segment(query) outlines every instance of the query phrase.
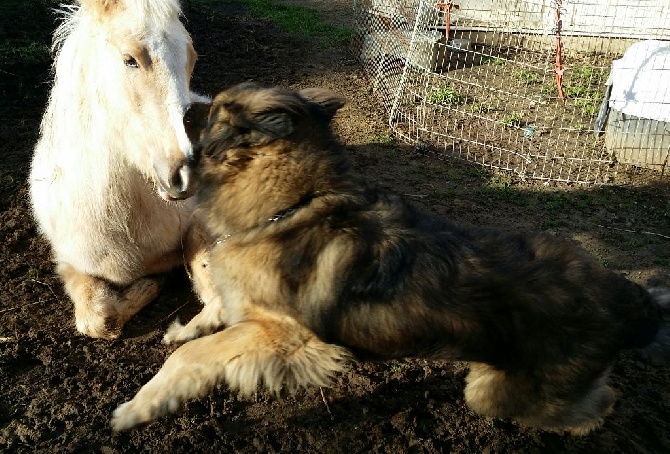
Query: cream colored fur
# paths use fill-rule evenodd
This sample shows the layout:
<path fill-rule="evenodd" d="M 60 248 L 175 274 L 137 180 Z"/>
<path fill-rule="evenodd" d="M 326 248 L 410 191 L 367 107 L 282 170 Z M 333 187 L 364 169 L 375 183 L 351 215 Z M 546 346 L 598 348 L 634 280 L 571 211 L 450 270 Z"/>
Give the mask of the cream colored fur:
<path fill-rule="evenodd" d="M 160 179 L 156 170 L 177 165 L 193 152 L 182 123 L 183 112 L 191 102 L 203 98 L 189 91 L 189 82 L 195 59 L 190 37 L 179 20 L 180 8 L 177 0 L 82 0 L 81 4 L 64 11 L 64 20 L 54 35 L 55 77 L 32 163 L 30 178 L 30 193 L 34 214 L 41 232 L 51 244 L 55 261 L 68 293 L 75 303 L 76 324 L 79 331 L 93 337 L 112 338 L 118 336 L 124 322 L 156 296 L 158 285 L 141 278 L 149 274 L 163 272 L 183 263 L 182 244 L 190 241 L 192 251 L 199 248 L 193 245 L 203 235 L 187 233 L 191 227 L 192 205 L 191 201 L 167 202 L 158 194 Z M 128 54 L 144 64 L 138 68 L 129 67 L 123 62 Z"/>

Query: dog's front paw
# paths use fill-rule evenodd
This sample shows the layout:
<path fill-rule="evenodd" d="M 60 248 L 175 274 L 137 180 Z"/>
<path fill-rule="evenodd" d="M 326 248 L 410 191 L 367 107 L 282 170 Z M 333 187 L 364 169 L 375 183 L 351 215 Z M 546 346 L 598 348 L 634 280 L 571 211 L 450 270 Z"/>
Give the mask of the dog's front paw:
<path fill-rule="evenodd" d="M 196 333 L 186 325 L 182 325 L 179 321 L 177 318 L 170 326 L 165 333 L 163 337 L 163 342 L 166 346 L 175 342 L 184 342 L 198 337 Z"/>
<path fill-rule="evenodd" d="M 110 424 L 113 432 L 118 432 L 128 430 L 141 424 L 148 421 L 150 419 L 145 415 L 144 417 L 135 409 L 136 405 L 134 405 L 132 400 L 120 405 L 113 413 L 112 419 Z"/>
<path fill-rule="evenodd" d="M 113 432 L 119 432 L 128 430 L 138 426 L 152 421 L 168 413 L 174 412 L 179 406 L 179 401 L 175 398 L 169 398 L 165 400 L 159 401 L 159 405 L 140 399 L 137 397 L 132 400 L 120 405 L 113 413 L 110 425 Z"/>

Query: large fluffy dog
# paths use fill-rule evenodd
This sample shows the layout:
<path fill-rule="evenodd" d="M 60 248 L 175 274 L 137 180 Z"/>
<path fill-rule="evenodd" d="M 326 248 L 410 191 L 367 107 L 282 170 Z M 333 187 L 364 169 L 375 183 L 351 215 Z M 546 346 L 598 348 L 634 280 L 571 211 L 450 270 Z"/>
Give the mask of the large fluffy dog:
<path fill-rule="evenodd" d="M 598 426 L 612 408 L 615 394 L 606 383 L 609 368 L 621 348 L 653 348 L 661 359 L 668 359 L 668 330 L 661 313 L 670 305 L 669 292 L 651 292 L 603 268 L 580 249 L 547 235 L 506 234 L 494 231 L 463 228 L 419 212 L 399 198 L 372 190 L 352 176 L 342 148 L 330 133 L 329 121 L 345 101 L 328 91 L 315 89 L 293 92 L 244 84 L 220 93 L 211 105 L 194 105 L 185 118 L 192 137 L 200 137 L 198 200 L 203 221 L 218 241 L 212 249 L 212 272 L 222 299 L 208 305 L 186 325 L 174 324 L 164 337 L 166 342 L 193 340 L 176 350 L 159 372 L 132 400 L 116 409 L 111 426 L 121 431 L 175 410 L 187 399 L 204 394 L 220 381 L 248 395 L 261 383 L 270 390 L 327 384 L 332 375 L 342 369 L 351 352 L 360 357 L 384 359 L 414 356 L 470 361 L 471 368 L 464 395 L 471 409 L 484 415 L 513 419 L 532 427 L 583 434 Z"/>

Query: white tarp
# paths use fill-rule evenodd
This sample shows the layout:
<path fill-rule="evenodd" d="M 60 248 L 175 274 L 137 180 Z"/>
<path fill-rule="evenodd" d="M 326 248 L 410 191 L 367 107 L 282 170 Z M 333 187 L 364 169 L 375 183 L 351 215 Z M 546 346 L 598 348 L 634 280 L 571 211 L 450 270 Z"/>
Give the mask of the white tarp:
<path fill-rule="evenodd" d="M 670 121 L 670 42 L 664 41 L 649 40 L 634 44 L 627 50 L 621 59 L 613 61 L 612 70 L 607 83 L 612 86 L 609 102 L 609 106 L 625 114 L 643 118 L 666 122 Z"/>

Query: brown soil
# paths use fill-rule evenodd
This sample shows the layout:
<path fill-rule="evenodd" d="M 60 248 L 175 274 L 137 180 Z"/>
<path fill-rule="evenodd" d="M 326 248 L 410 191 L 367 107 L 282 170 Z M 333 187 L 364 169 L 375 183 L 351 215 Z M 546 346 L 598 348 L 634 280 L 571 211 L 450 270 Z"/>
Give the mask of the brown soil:
<path fill-rule="evenodd" d="M 280 400 L 260 391 L 253 400 L 239 399 L 222 387 L 208 397 L 192 401 L 181 412 L 129 433 L 112 435 L 108 425 L 112 409 L 129 398 L 158 370 L 172 349 L 159 343 L 163 332 L 176 315 L 186 320 L 199 309 L 183 273 L 175 272 L 158 299 L 130 322 L 120 340 L 111 342 L 81 337 L 74 329 L 72 307 L 54 273 L 47 244 L 37 234 L 26 197 L 29 162 L 47 92 L 49 76 L 48 55 L 30 57 L 4 49 L 0 57 L 0 142 L 2 149 L 0 169 L 0 333 L 0 452 L 256 452 L 612 452 L 629 453 L 670 452 L 670 368 L 654 367 L 634 351 L 623 353 L 613 368 L 612 383 L 620 399 L 602 428 L 585 437 L 571 437 L 520 428 L 511 421 L 483 419 L 465 407 L 462 390 L 467 369 L 464 364 L 415 360 L 357 364 L 330 389 L 312 389 Z M 470 164 L 439 160 L 391 140 L 382 115 L 348 46 L 325 48 L 314 42 L 291 37 L 266 21 L 250 18 L 240 6 L 211 4 L 210 8 L 187 3 L 185 15 L 200 55 L 193 84 L 195 90 L 211 94 L 231 84 L 251 80 L 291 87 L 326 86 L 347 96 L 351 102 L 338 114 L 336 128 L 351 153 L 357 169 L 374 183 L 408 197 L 424 209 L 468 224 L 489 225 L 521 230 L 544 230 L 581 243 L 608 267 L 640 283 L 670 286 L 670 190 L 667 186 L 601 187 L 510 185 L 508 176 L 493 176 Z M 18 40 L 28 38 L 48 44 L 54 21 L 41 0 L 33 0 L 0 10 L 0 38 Z M 323 17 L 342 23 L 351 14 L 349 2 L 296 1 L 323 10 Z"/>

